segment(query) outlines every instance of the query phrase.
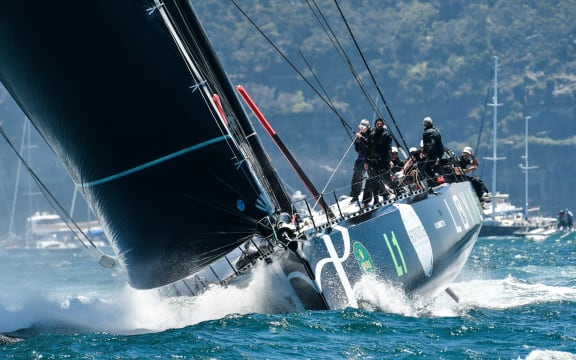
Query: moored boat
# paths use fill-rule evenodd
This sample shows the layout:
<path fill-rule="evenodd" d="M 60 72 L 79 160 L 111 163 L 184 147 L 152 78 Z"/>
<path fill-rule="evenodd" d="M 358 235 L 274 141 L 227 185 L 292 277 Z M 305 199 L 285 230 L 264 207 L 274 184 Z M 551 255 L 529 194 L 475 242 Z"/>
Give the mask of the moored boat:
<path fill-rule="evenodd" d="M 533 224 L 524 216 L 523 208 L 511 204 L 508 194 L 498 193 L 492 196 L 492 200 L 483 211 L 484 215 L 484 221 L 480 235 L 481 237 L 504 236 L 513 236 L 521 232 L 533 230 L 539 227 L 537 224 Z"/>
<path fill-rule="evenodd" d="M 530 213 L 541 209 L 537 206 L 528 207 L 528 178 L 529 171 L 538 168 L 538 166 L 530 166 L 528 154 L 528 120 L 532 117 L 528 116 L 525 117 L 525 154 L 523 155 L 524 163 L 519 165 L 520 169 L 524 172 L 524 176 L 525 200 L 526 208 L 518 207 L 512 204 L 510 200 L 510 195 L 497 192 L 496 189 L 497 161 L 507 159 L 504 157 L 498 157 L 497 152 L 497 133 L 498 125 L 497 116 L 498 100 L 498 58 L 495 56 L 494 69 L 494 88 L 493 103 L 489 104 L 493 109 L 493 127 L 492 156 L 485 159 L 493 161 L 492 184 L 492 190 L 496 194 L 490 196 L 491 202 L 485 205 L 484 210 L 484 223 L 479 236 L 483 237 L 506 236 L 525 236 L 525 235 L 545 232 L 552 224 L 555 220 L 538 215 L 532 217 Z"/>
<path fill-rule="evenodd" d="M 36 248 L 43 249 L 47 248 L 54 249 L 68 249 L 80 247 L 81 243 L 75 240 L 77 237 L 86 236 L 95 246 L 102 247 L 107 246 L 107 242 L 103 233 L 103 229 L 97 220 L 78 222 L 72 224 L 68 224 L 57 214 L 46 212 L 36 212 L 26 219 L 25 232 L 24 236 L 21 240 L 23 246 L 29 248 Z"/>

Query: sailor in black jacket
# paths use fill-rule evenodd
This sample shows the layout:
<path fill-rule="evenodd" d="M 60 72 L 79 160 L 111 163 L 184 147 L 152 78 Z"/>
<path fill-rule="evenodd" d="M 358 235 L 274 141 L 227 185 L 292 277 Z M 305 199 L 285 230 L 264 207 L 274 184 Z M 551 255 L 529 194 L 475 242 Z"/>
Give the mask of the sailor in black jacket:
<path fill-rule="evenodd" d="M 352 198 L 351 203 L 357 202 L 360 195 L 364 173 L 368 168 L 367 155 L 369 146 L 368 139 L 370 132 L 370 125 L 368 119 L 363 119 L 358 126 L 359 131 L 355 133 L 354 146 L 357 153 L 357 157 L 354 163 L 353 170 L 353 174 L 351 182 L 351 196 Z"/>
<path fill-rule="evenodd" d="M 434 127 L 431 117 L 425 117 L 423 121 L 424 130 L 422 138 L 423 144 L 423 151 L 425 159 L 424 165 L 424 169 L 427 179 L 432 181 L 428 182 L 429 186 L 434 186 L 436 177 L 435 171 L 435 167 L 439 162 L 442 157 L 444 152 L 444 148 L 439 130 Z"/>
<path fill-rule="evenodd" d="M 374 203 L 379 203 L 378 195 L 383 196 L 384 200 L 388 199 L 389 193 L 385 187 L 393 189 L 390 177 L 390 148 L 392 141 L 392 135 L 385 125 L 383 120 L 379 118 L 375 120 L 374 127 L 370 133 L 369 140 L 368 160 L 369 166 L 368 174 L 369 178 L 366 184 L 363 197 L 363 204 L 367 206 L 374 196 Z"/>

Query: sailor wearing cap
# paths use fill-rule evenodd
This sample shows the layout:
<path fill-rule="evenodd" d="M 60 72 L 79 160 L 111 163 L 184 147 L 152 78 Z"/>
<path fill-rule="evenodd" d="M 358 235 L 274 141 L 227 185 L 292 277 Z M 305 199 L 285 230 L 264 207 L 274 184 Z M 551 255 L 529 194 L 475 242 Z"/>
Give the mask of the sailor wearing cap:
<path fill-rule="evenodd" d="M 391 174 L 396 174 L 397 172 L 402 171 L 403 167 L 405 163 L 402 159 L 399 158 L 398 149 L 397 147 L 393 146 L 392 145 L 390 152 L 390 170 Z"/>
<path fill-rule="evenodd" d="M 354 146 L 357 153 L 357 157 L 354 163 L 351 184 L 351 203 L 357 203 L 361 190 L 362 183 L 365 171 L 368 169 L 367 157 L 368 149 L 368 138 L 370 131 L 370 122 L 366 119 L 362 119 L 358 126 L 358 132 L 355 133 Z"/>
<path fill-rule="evenodd" d="M 474 171 L 478 168 L 479 164 L 478 160 L 475 156 L 471 147 L 467 146 L 462 151 L 462 153 L 458 160 L 459 168 L 462 174 L 467 174 Z"/>
<path fill-rule="evenodd" d="M 474 153 L 472 147 L 466 146 L 462 151 L 461 155 L 456 158 L 456 162 L 454 170 L 457 175 L 463 175 L 466 180 L 470 181 L 477 195 L 482 203 L 486 203 L 491 201 L 492 196 L 484 183 L 480 178 L 475 176 L 466 175 L 474 171 L 479 167 L 479 163 L 477 158 Z"/>

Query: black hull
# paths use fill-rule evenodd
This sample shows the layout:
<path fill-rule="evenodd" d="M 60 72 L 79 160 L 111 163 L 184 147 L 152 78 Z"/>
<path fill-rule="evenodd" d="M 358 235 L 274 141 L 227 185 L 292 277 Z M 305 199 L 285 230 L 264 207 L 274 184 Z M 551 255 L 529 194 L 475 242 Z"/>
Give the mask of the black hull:
<path fill-rule="evenodd" d="M 297 299 L 298 308 L 308 310 L 324 310 L 358 306 L 353 289 L 364 276 L 369 275 L 400 287 L 410 296 L 433 298 L 446 289 L 458 275 L 468 258 L 478 237 L 482 222 L 481 208 L 477 198 L 469 183 L 465 182 L 437 188 L 435 194 L 420 193 L 374 208 L 345 215 L 340 221 L 334 221 L 329 227 L 325 224 L 307 230 L 307 237 L 294 241 L 286 246 L 274 246 L 262 239 L 259 246 L 254 242 L 241 247 L 213 264 L 202 272 L 164 288 L 165 293 L 171 295 L 197 295 L 208 289 L 211 284 L 246 286 L 253 266 L 261 262 L 266 262 L 268 271 L 276 274 L 278 281 L 287 281 L 293 289 Z M 245 253 L 254 254 L 249 258 Z"/>
<path fill-rule="evenodd" d="M 539 227 L 529 224 L 501 224 L 495 221 L 487 220 L 483 225 L 479 237 L 497 237 L 516 236 L 520 233 L 536 229 Z"/>
<path fill-rule="evenodd" d="M 353 290 L 356 283 L 369 274 L 402 287 L 408 294 L 432 298 L 445 290 L 456 277 L 464 265 L 478 237 L 482 223 L 482 214 L 478 199 L 468 182 L 437 188 L 435 194 L 427 194 L 406 198 L 351 217 L 327 228 L 300 244 L 303 257 L 307 259 L 309 267 L 295 269 L 285 261 L 284 266 L 288 278 L 303 301 L 315 299 L 315 304 L 324 302 L 326 309 L 337 309 L 357 305 Z"/>
<path fill-rule="evenodd" d="M 522 226 L 515 227 L 509 226 L 487 225 L 483 225 L 482 229 L 479 236 L 482 237 L 498 237 L 515 236 L 517 232 L 526 230 L 526 227 L 520 227 Z"/>
<path fill-rule="evenodd" d="M 331 301 L 330 308 L 354 305 L 354 300 L 348 293 L 356 282 L 365 274 L 372 273 L 379 278 L 388 280 L 399 284 L 409 293 L 433 297 L 446 288 L 455 278 L 464 265 L 480 231 L 482 219 L 478 201 L 468 183 L 459 183 L 438 189 L 436 194 L 410 204 L 402 201 L 379 209 L 370 214 L 369 218 L 356 224 L 350 221 L 348 240 L 339 229 L 340 234 L 322 234 L 323 241 L 313 240 L 310 249 L 312 267 L 316 269 L 317 283 L 319 275 L 323 277 L 319 282 L 322 286 L 323 296 Z M 328 235 L 337 251 L 331 255 L 327 245 Z M 337 269 L 338 265 L 345 269 L 346 277 L 330 269 Z M 347 240 L 351 242 L 348 256 L 344 258 Z M 325 266 L 319 266 L 324 260 Z M 347 294 L 345 298 L 338 295 Z M 346 280 L 351 287 L 347 288 Z M 337 254 L 337 259 L 332 255 Z"/>

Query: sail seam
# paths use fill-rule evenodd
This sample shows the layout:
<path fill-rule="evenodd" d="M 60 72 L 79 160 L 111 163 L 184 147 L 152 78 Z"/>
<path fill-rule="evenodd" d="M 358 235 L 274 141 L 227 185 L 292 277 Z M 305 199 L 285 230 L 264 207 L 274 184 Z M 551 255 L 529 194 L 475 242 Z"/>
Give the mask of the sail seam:
<path fill-rule="evenodd" d="M 227 134 L 222 136 L 208 140 L 203 142 L 181 150 L 146 163 L 133 168 L 128 170 L 123 171 L 117 174 L 83 184 L 84 187 L 91 187 L 115 180 L 153 166 L 190 152 L 227 139 L 231 136 Z"/>

